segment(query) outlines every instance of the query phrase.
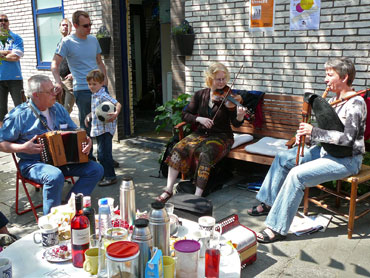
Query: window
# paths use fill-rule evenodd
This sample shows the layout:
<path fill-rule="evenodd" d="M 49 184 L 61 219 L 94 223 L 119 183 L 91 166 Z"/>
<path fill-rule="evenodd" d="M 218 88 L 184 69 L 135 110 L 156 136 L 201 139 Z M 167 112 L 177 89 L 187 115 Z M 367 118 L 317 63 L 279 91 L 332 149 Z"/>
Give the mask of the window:
<path fill-rule="evenodd" d="M 37 69 L 50 69 L 51 63 L 53 57 L 58 43 L 61 39 L 61 35 L 59 31 L 59 23 L 64 17 L 63 0 L 32 0 L 33 13 L 34 27 L 36 42 L 37 64 Z"/>

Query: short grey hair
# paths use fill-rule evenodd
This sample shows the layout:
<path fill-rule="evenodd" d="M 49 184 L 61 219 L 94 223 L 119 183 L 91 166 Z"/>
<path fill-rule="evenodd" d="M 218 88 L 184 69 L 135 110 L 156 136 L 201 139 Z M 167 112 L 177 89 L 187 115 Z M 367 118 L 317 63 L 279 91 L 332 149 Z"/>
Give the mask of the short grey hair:
<path fill-rule="evenodd" d="M 351 86 L 355 78 L 356 74 L 356 72 L 355 67 L 351 59 L 344 57 L 340 57 L 342 58 L 330 58 L 325 64 L 325 69 L 331 68 L 332 69 L 338 74 L 341 79 L 342 79 L 347 75 L 348 75 L 347 86 Z"/>
<path fill-rule="evenodd" d="M 48 76 L 42 75 L 34 75 L 28 79 L 28 88 L 26 91 L 26 96 L 29 98 L 31 98 L 33 93 L 36 92 L 40 92 L 41 84 L 45 82 L 51 82 L 51 81 Z"/>

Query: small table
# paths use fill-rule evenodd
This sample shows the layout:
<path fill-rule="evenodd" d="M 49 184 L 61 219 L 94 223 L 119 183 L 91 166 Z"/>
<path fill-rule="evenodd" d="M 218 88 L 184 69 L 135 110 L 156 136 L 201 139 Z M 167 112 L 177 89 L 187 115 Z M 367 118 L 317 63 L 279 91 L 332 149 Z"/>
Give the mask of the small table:
<path fill-rule="evenodd" d="M 68 278 L 77 277 L 81 278 L 90 277 L 96 277 L 83 270 L 83 268 L 77 268 L 72 265 L 71 261 L 56 263 L 51 263 L 43 258 L 43 254 L 46 249 L 40 244 L 35 244 L 33 240 L 33 232 L 15 242 L 0 253 L 0 257 L 5 257 L 11 259 L 12 265 L 13 277 L 32 278 Z M 221 256 L 220 265 L 220 278 L 240 277 L 240 259 L 237 251 L 233 249 L 232 253 L 227 256 Z M 178 236 L 182 237 L 187 235 L 198 228 L 198 223 L 185 219 L 181 219 L 182 225 L 178 231 Z M 204 278 L 205 258 L 199 258 L 198 265 L 198 278 Z"/>

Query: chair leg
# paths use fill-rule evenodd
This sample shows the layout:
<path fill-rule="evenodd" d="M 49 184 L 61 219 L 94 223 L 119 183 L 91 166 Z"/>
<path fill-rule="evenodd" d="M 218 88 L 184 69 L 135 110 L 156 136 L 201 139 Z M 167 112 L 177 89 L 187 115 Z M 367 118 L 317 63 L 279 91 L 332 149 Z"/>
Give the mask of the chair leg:
<path fill-rule="evenodd" d="M 336 185 L 336 192 L 339 194 L 341 190 L 342 181 L 341 180 L 337 180 Z M 341 199 L 340 197 L 336 197 L 336 207 L 339 208 L 340 206 Z"/>
<path fill-rule="evenodd" d="M 27 188 L 26 185 L 25 181 L 18 177 L 17 176 L 16 191 L 16 209 L 15 207 L 16 213 L 17 215 L 21 215 L 28 212 L 32 210 L 33 213 L 37 222 L 38 222 L 38 218 L 36 209 L 42 207 L 42 204 L 40 204 L 36 206 L 34 206 Z M 30 209 L 26 209 L 21 211 L 19 211 L 19 179 L 21 179 L 24 190 L 31 207 Z"/>
<path fill-rule="evenodd" d="M 309 195 L 309 189 L 311 188 L 307 187 L 306 186 L 304 193 L 304 210 L 303 208 L 304 215 L 307 215 L 308 214 L 309 200 L 308 201 Z"/>
<path fill-rule="evenodd" d="M 354 221 L 356 210 L 356 204 L 358 185 L 358 179 L 354 178 L 353 177 L 351 184 L 351 192 L 349 209 L 348 230 L 348 239 L 351 239 L 352 237 L 353 230 L 354 226 Z"/>

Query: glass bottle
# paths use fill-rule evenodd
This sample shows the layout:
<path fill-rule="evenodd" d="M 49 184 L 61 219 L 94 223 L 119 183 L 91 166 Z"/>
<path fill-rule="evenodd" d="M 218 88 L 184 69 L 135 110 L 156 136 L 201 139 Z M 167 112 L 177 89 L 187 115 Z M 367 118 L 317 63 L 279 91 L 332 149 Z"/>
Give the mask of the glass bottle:
<path fill-rule="evenodd" d="M 82 268 L 85 257 L 84 253 L 89 247 L 89 239 L 90 233 L 89 226 L 89 219 L 83 214 L 82 203 L 83 194 L 80 193 L 75 196 L 75 204 L 76 212 L 71 222 L 71 240 L 72 258 L 72 262 L 75 267 Z"/>

